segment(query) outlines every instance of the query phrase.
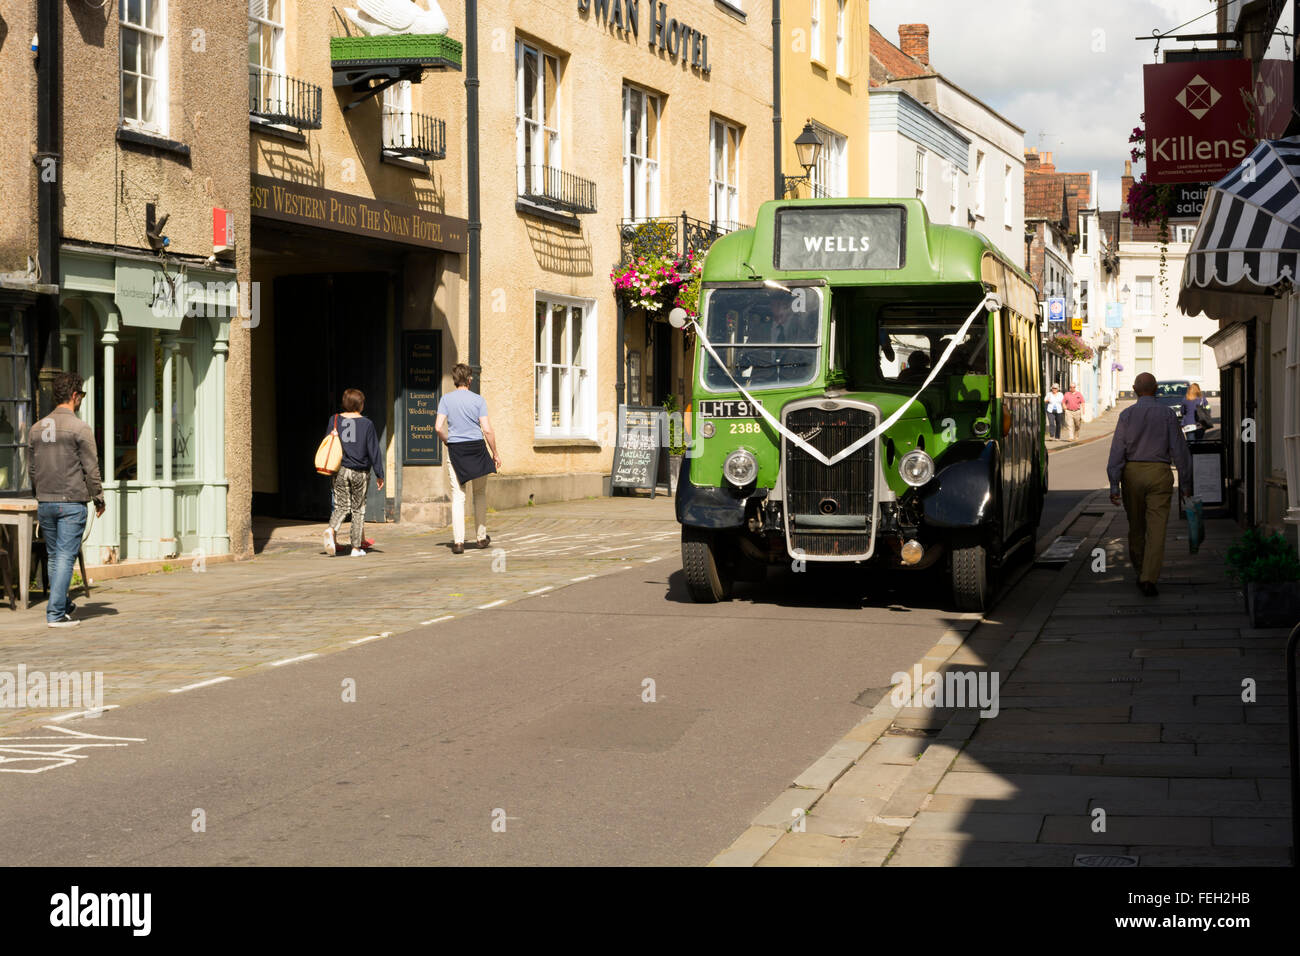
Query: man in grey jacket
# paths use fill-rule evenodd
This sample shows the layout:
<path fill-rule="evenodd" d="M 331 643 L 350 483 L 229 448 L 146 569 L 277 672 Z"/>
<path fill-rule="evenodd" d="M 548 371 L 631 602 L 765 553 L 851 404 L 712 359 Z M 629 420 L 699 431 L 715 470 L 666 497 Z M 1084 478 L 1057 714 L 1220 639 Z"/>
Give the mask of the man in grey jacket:
<path fill-rule="evenodd" d="M 75 373 L 61 372 L 53 380 L 53 393 L 56 406 L 50 414 L 33 425 L 28 440 L 28 469 L 38 507 L 38 518 L 46 548 L 50 590 L 46 613 L 48 627 L 74 627 L 80 623 L 71 616 L 72 607 L 67 599 L 74 564 L 80 551 L 88 513 L 87 502 L 93 502 L 99 517 L 105 510 L 95 441 L 92 429 L 76 415 L 85 395 L 82 378 Z"/>

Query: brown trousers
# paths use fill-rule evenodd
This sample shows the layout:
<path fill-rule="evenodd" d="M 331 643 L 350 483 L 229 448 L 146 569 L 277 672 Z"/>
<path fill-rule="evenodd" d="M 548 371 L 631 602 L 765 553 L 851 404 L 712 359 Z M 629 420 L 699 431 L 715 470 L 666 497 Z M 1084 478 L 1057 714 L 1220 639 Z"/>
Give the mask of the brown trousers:
<path fill-rule="evenodd" d="M 1163 563 L 1166 531 L 1174 483 L 1169 463 L 1140 461 L 1126 463 L 1122 473 L 1122 488 L 1123 502 L 1129 524 L 1129 556 L 1140 581 L 1156 583 Z"/>

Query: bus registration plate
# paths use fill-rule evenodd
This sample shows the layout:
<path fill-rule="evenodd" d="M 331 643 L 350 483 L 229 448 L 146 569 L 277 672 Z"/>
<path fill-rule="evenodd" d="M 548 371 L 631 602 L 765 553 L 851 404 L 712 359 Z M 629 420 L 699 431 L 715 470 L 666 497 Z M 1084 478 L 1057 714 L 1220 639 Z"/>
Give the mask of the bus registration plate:
<path fill-rule="evenodd" d="M 751 418 L 759 416 L 758 407 L 761 403 L 744 400 L 726 399 L 728 400 L 699 400 L 697 412 L 701 418 Z"/>

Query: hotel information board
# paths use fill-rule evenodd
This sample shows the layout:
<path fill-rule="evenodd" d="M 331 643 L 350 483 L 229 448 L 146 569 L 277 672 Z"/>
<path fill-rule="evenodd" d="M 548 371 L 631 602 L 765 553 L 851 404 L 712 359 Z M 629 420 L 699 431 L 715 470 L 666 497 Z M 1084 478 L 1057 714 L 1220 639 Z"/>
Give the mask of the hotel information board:
<path fill-rule="evenodd" d="M 441 464 L 441 445 L 435 429 L 441 382 L 441 333 L 437 331 L 405 331 L 402 335 L 403 464 L 421 465 L 430 464 Z"/>
<path fill-rule="evenodd" d="M 774 265 L 781 270 L 804 271 L 878 269 L 900 269 L 903 264 L 904 209 L 898 206 L 856 207 L 819 206 L 783 208 L 776 211 L 775 231 L 776 235 Z"/>
<path fill-rule="evenodd" d="M 659 471 L 661 440 L 666 412 L 662 407 L 628 406 L 619 406 L 619 417 L 617 439 L 614 455 L 611 482 L 613 488 L 638 488 L 650 490 L 653 498 L 659 481 Z"/>

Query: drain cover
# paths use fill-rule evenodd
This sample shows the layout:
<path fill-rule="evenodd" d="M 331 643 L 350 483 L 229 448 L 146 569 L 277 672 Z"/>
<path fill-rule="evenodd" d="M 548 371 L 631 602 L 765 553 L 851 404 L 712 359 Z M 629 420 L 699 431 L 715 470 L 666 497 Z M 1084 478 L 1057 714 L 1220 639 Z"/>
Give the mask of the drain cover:
<path fill-rule="evenodd" d="M 1137 867 L 1139 860 L 1138 856 L 1122 855 L 1075 854 L 1073 865 L 1077 867 Z"/>
<path fill-rule="evenodd" d="M 1141 676 L 1121 676 L 1109 678 L 1109 682 L 1116 683 L 1139 683 L 1143 680 Z"/>
<path fill-rule="evenodd" d="M 1074 537 L 1061 535 L 1041 554 L 1035 559 L 1035 564 L 1039 566 L 1047 566 L 1064 565 L 1071 559 L 1084 540 L 1082 537 Z"/>

